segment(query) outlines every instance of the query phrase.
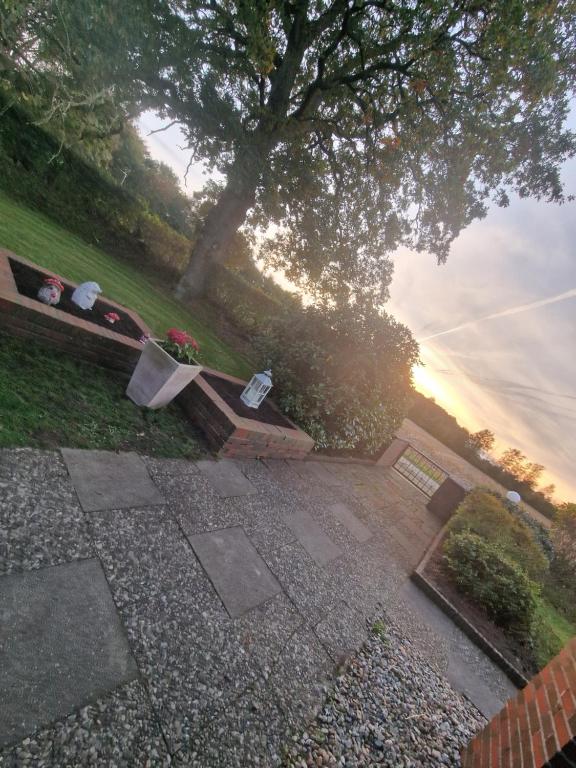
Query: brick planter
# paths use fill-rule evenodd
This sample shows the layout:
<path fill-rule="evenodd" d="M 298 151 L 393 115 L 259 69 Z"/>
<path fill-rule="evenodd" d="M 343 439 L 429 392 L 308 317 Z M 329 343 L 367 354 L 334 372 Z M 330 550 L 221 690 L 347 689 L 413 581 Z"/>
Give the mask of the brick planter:
<path fill-rule="evenodd" d="M 57 307 L 49 306 L 19 293 L 10 263 L 18 262 L 32 268 L 45 277 L 58 277 L 67 288 L 74 289 L 77 285 L 6 250 L 0 248 L 0 330 L 13 335 L 47 341 L 56 348 L 75 356 L 122 372 L 131 373 L 135 367 L 142 351 L 142 344 L 134 339 L 68 313 Z M 269 403 L 286 426 L 276 426 L 240 416 L 225 402 L 202 376 L 198 376 L 177 398 L 189 418 L 203 430 L 214 450 L 222 457 L 265 458 L 303 458 L 313 449 L 314 441 L 294 424 L 284 417 Z M 150 330 L 136 313 L 106 299 L 106 304 L 130 317 L 143 334 L 150 334 Z M 246 382 L 209 369 L 207 373 L 244 386 Z"/>
<path fill-rule="evenodd" d="M 142 350 L 142 345 L 136 340 L 81 318 L 76 317 L 56 307 L 49 306 L 20 294 L 17 288 L 10 264 L 10 260 L 29 266 L 45 277 L 57 277 L 69 288 L 74 289 L 78 285 L 6 250 L 0 248 L 0 330 L 13 335 L 44 340 L 74 356 L 120 371 L 131 373 L 135 366 Z M 129 316 L 145 335 L 151 331 L 136 313 L 106 298 L 106 304 Z"/>
<path fill-rule="evenodd" d="M 233 458 L 280 458 L 303 459 L 314 447 L 314 440 L 284 417 L 288 426 L 277 426 L 238 416 L 200 374 L 178 397 L 179 402 L 191 420 L 202 429 L 212 447 L 219 456 Z M 205 368 L 207 373 L 237 384 L 246 385 L 242 380 Z"/>

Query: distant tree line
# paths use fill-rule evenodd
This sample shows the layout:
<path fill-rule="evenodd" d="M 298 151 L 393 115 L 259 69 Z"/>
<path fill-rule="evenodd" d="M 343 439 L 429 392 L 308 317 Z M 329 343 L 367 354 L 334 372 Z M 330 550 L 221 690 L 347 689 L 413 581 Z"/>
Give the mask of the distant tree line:
<path fill-rule="evenodd" d="M 433 400 L 415 391 L 412 406 L 408 413 L 408 417 L 455 452 L 508 489 L 517 491 L 525 501 L 550 519 L 555 517 L 556 507 L 552 500 L 555 488 L 552 484 L 538 489 L 538 483 L 545 469 L 543 465 L 531 462 L 519 449 L 508 448 L 498 459 L 487 458 L 494 445 L 494 435 L 488 428 L 472 434 L 458 423 L 456 419 Z"/>

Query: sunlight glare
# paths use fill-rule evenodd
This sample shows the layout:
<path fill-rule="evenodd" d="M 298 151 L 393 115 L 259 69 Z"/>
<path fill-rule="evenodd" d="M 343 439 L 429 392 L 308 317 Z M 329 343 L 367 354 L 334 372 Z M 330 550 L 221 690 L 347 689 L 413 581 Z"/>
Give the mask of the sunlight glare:
<path fill-rule="evenodd" d="M 412 367 L 412 376 L 415 388 L 420 392 L 425 395 L 444 402 L 450 401 L 445 389 L 435 377 L 429 372 L 425 366 L 418 364 Z"/>

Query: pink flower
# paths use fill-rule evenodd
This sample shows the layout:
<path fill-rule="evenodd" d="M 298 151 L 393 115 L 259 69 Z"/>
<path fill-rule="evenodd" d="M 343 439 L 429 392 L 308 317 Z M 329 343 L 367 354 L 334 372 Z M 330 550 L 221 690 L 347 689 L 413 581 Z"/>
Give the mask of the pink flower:
<path fill-rule="evenodd" d="M 117 313 L 113 312 L 109 312 L 104 315 L 105 319 L 110 323 L 113 324 L 121 319 L 119 315 Z"/>
<path fill-rule="evenodd" d="M 189 342 L 187 341 L 189 337 L 186 332 L 175 328 L 172 328 L 167 331 L 167 337 L 170 342 L 180 345 L 184 345 Z"/>
<path fill-rule="evenodd" d="M 188 335 L 186 337 L 186 344 L 189 344 L 195 351 L 199 351 L 199 344 L 192 336 Z"/>

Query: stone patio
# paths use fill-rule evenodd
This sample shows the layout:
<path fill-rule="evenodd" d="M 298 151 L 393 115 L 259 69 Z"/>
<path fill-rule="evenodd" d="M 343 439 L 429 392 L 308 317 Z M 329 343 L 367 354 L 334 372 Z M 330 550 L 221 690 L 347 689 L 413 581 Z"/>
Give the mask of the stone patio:
<path fill-rule="evenodd" d="M 124 765 L 271 766 L 281 763 L 284 745 L 319 707 L 341 661 L 363 644 L 376 616 L 390 614 L 457 690 L 464 692 L 487 717 L 516 691 L 509 681 L 408 579 L 440 525 L 425 508 L 426 498 L 392 469 L 310 461 L 187 462 L 83 451 L 46 452 L 23 449 L 0 452 L 0 685 L 15 694 L 0 707 L 0 766 Z"/>

